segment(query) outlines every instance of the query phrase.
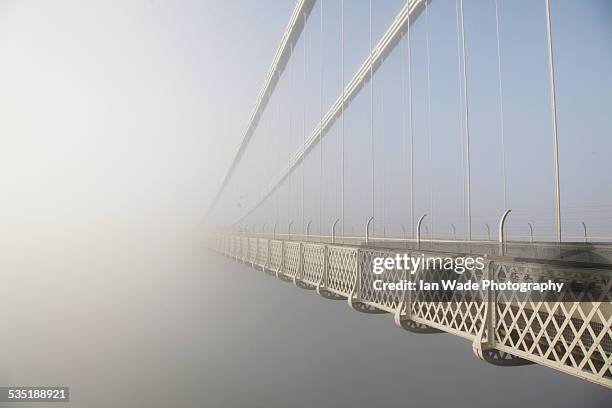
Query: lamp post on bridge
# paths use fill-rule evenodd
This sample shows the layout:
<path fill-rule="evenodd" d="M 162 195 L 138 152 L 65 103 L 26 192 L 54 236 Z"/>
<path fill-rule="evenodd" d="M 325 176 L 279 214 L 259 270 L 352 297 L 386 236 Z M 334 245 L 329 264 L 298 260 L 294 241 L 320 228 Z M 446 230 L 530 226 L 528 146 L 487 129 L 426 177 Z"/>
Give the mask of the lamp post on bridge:
<path fill-rule="evenodd" d="M 308 224 L 307 222 L 306 231 L 306 240 L 309 241 L 310 231 L 310 227 L 313 221 L 311 220 L 309 220 Z"/>
<path fill-rule="evenodd" d="M 533 227 L 531 223 L 529 222 L 528 221 L 528 225 L 530 229 L 530 242 L 532 243 L 534 242 L 533 233 Z"/>
<path fill-rule="evenodd" d="M 427 215 L 428 214 L 423 214 L 419 219 L 417 223 L 417 249 L 421 250 L 420 249 L 421 245 L 421 227 L 423 220 Z"/>
<path fill-rule="evenodd" d="M 289 222 L 288 227 L 288 239 L 291 240 L 291 228 L 294 222 L 293 221 L 293 220 Z"/>
<path fill-rule="evenodd" d="M 374 217 L 372 215 L 367 222 L 366 224 L 365 233 L 366 243 L 369 243 L 369 228 L 371 223 L 374 219 Z"/>
<path fill-rule="evenodd" d="M 338 217 L 333 224 L 332 229 L 332 244 L 336 243 L 335 242 L 335 229 L 337 224 L 340 220 Z"/>
<path fill-rule="evenodd" d="M 507 209 L 503 214 L 500 220 L 499 225 L 499 235 L 498 237 L 500 245 L 500 253 L 503 257 L 505 250 L 505 236 L 504 234 L 505 222 L 508 215 L 511 211 L 510 209 Z"/>

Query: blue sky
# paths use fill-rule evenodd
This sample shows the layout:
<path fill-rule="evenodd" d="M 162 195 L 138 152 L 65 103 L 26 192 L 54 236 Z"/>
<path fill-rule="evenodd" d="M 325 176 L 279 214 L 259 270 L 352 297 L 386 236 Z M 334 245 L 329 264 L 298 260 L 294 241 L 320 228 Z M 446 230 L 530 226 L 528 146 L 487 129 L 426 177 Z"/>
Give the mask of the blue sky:
<path fill-rule="evenodd" d="M 612 83 L 606 74 L 612 67 L 611 30 L 612 6 L 604 1 L 576 2 L 561 0 L 551 2 L 557 86 L 558 124 L 563 230 L 567 238 L 582 236 L 581 220 L 586 223 L 591 236 L 609 236 L 612 231 L 612 168 L 607 158 L 612 150 L 610 107 Z M 514 211 L 509 219 L 509 233 L 516 238 L 528 236 L 528 221 L 534 225 L 535 238 L 552 239 L 555 233 L 555 194 L 545 10 L 545 1 L 500 1 L 500 39 L 506 171 L 506 206 Z M 458 236 L 464 234 L 465 149 L 460 130 L 461 110 L 455 1 L 433 1 L 412 25 L 411 37 L 414 152 L 414 217 L 428 212 L 428 228 L 437 237 L 451 237 L 453 225 Z M 472 231 L 475 236 L 486 236 L 486 223 L 495 228 L 504 207 L 499 82 L 497 56 L 495 5 L 493 0 L 465 1 L 465 19 L 470 135 Z M 307 47 L 306 83 L 304 79 L 303 35 L 253 143 L 250 154 L 233 183 L 234 197 L 228 196 L 224 208 L 238 214 L 255 201 L 268 180 L 282 169 L 303 140 L 304 118 L 307 135 L 315 127 L 321 111 L 320 6 L 316 4 L 306 29 Z M 374 108 L 375 158 L 374 209 L 376 234 L 401 235 L 402 225 L 410 231 L 410 200 L 406 157 L 408 93 L 405 87 L 402 106 L 402 74 L 406 81 L 406 42 L 396 48 L 374 77 Z M 316 147 L 304 163 L 246 223 L 271 224 L 278 216 L 279 228 L 286 229 L 289 221 L 294 220 L 294 231 L 312 218 L 314 231 L 319 231 L 319 213 L 322 208 L 323 233 L 329 233 L 334 220 L 342 216 L 340 120 L 323 140 L 323 198 L 319 199 L 320 151 Z M 372 179 L 370 167 L 370 92 L 368 84 L 347 110 L 345 121 L 345 153 L 344 226 L 361 232 L 372 210 Z M 323 112 L 341 92 L 340 1 L 323 2 Z M 346 1 L 345 6 L 345 83 L 350 79 L 369 50 L 368 1 Z M 375 44 L 403 4 L 397 0 L 373 3 L 372 34 Z M 430 91 L 427 87 L 426 34 L 429 38 L 430 62 Z"/>

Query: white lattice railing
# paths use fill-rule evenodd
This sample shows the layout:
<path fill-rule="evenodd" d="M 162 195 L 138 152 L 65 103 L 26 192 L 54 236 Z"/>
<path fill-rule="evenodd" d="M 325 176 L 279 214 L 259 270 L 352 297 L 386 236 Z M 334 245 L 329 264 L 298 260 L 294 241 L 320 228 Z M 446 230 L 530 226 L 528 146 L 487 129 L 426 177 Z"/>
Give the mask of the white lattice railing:
<path fill-rule="evenodd" d="M 405 251 L 353 246 L 256 238 L 229 234 L 220 234 L 209 241 L 218 252 L 311 286 L 321 287 L 332 293 L 383 311 L 395 313 L 397 322 L 403 319 L 421 327 L 447 332 L 472 341 L 478 355 L 488 361 L 484 356 L 502 356 L 500 366 L 505 360 L 539 363 L 612 389 L 612 269 L 589 269 L 491 257 L 484 270 L 468 270 L 460 276 L 453 275 L 459 282 L 480 281 L 486 278 L 501 282 L 563 281 L 568 285 L 579 283 L 591 287 L 589 291 L 577 291 L 574 298 L 539 298 L 514 292 L 454 291 L 410 291 L 408 296 L 398 291 L 373 290 L 374 280 L 397 282 L 403 279 L 433 281 L 444 279 L 451 271 L 421 268 L 412 276 L 404 271 L 393 269 L 378 275 L 372 274 L 372 262 L 375 257 L 391 257 Z M 448 256 L 448 253 L 429 253 L 430 256 Z"/>
<path fill-rule="evenodd" d="M 240 257 L 242 261 L 246 262 L 248 261 L 249 247 L 249 238 L 247 237 L 241 237 L 240 248 L 241 246 L 241 255 Z"/>
<path fill-rule="evenodd" d="M 269 261 L 270 262 L 269 269 L 274 272 L 280 272 L 282 267 L 283 257 L 283 241 L 269 240 L 269 248 L 270 252 Z"/>
<path fill-rule="evenodd" d="M 329 245 L 327 247 L 328 269 L 327 275 L 324 281 L 326 289 L 333 293 L 343 296 L 350 296 L 355 286 L 358 275 L 358 248 Z"/>
<path fill-rule="evenodd" d="M 566 267 L 544 267 L 540 264 L 497 262 L 491 266 L 495 279 L 503 281 L 508 280 L 515 282 L 529 282 L 540 279 L 549 279 L 569 285 L 576 284 L 591 286 L 591 290 L 571 292 L 562 298 L 544 299 L 534 298 L 529 294 L 521 297 L 509 292 L 503 292 L 496 295 L 495 325 L 495 347 L 519 357 L 569 373 L 611 387 L 612 379 L 612 271 L 592 269 L 584 270 L 571 269 Z"/>
<path fill-rule="evenodd" d="M 258 238 L 249 238 L 248 262 L 249 262 L 254 265 L 257 258 L 257 253 L 258 247 L 257 249 L 258 243 Z"/>
<path fill-rule="evenodd" d="M 268 260 L 268 258 L 269 240 L 265 239 L 259 238 L 258 245 L 257 261 L 256 263 L 259 267 L 263 268 L 265 267 Z"/>
<path fill-rule="evenodd" d="M 303 269 L 300 278 L 305 283 L 315 286 L 321 282 L 324 276 L 325 266 L 325 262 L 326 246 L 321 244 L 303 243 Z"/>
<path fill-rule="evenodd" d="M 283 273 L 292 279 L 297 276 L 301 266 L 301 262 L 302 257 L 301 250 L 301 243 L 297 242 L 284 242 L 284 249 L 285 253 L 284 258 Z"/>
<path fill-rule="evenodd" d="M 374 290 L 374 280 L 381 280 L 386 283 L 396 282 L 406 278 L 407 274 L 402 270 L 395 269 L 383 271 L 380 275 L 375 275 L 371 273 L 373 266 L 373 259 L 377 257 L 391 257 L 396 255 L 397 251 L 393 251 L 374 249 L 361 249 L 359 252 L 359 272 L 361 276 L 361 285 L 360 289 L 361 301 L 385 311 L 394 312 L 402 299 L 401 293 L 394 291 Z"/>
<path fill-rule="evenodd" d="M 432 327 L 473 341 L 481 330 L 485 314 L 484 294 L 471 291 L 455 291 L 450 293 L 443 291 L 415 291 L 412 296 L 412 300 L 409 306 L 411 310 L 411 318 L 416 321 Z M 473 270 L 465 272 L 457 277 L 453 271 L 420 269 L 414 276 L 414 280 L 433 281 L 439 281 L 445 278 L 454 277 L 458 282 L 481 281 L 483 271 Z"/>

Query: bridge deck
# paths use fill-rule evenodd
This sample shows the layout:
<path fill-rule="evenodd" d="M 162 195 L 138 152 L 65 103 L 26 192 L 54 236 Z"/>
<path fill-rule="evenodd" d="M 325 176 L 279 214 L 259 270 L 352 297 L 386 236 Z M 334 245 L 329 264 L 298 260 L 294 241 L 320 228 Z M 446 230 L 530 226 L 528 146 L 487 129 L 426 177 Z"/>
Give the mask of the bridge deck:
<path fill-rule="evenodd" d="M 216 251 L 292 282 L 301 287 L 313 289 L 327 297 L 346 299 L 355 310 L 372 313 L 393 312 L 397 324 L 411 331 L 420 333 L 447 332 L 470 340 L 478 357 L 493 364 L 505 366 L 536 363 L 612 388 L 612 269 L 607 261 L 608 247 L 586 244 L 558 245 L 544 244 L 534 245 L 518 244 L 500 249 L 496 243 L 433 243 L 422 245 L 417 249 L 415 243 L 381 241 L 364 245 L 354 241 L 341 244 L 249 236 L 245 234 L 213 234 L 211 245 Z M 562 297 L 539 297 L 528 293 L 522 296 L 506 291 L 408 291 L 373 290 L 374 279 L 390 283 L 405 280 L 436 281 L 448 276 L 449 271 L 421 268 L 414 276 L 402 269 L 390 269 L 377 276 L 372 272 L 373 258 L 391 256 L 398 253 L 445 257 L 449 255 L 487 254 L 485 269 L 475 269 L 453 277 L 460 282 L 490 280 L 502 282 L 537 282 L 550 280 L 589 289 L 566 294 Z M 539 254 L 535 258 L 524 255 Z"/>

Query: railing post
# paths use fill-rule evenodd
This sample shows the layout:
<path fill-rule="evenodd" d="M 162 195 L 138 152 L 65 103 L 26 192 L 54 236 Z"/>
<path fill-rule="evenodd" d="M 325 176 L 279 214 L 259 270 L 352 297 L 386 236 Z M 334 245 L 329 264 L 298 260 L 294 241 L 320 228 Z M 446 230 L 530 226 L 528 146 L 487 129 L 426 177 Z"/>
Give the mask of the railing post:
<path fill-rule="evenodd" d="M 511 211 L 510 209 L 507 209 L 503 214 L 500 220 L 499 225 L 499 237 L 498 237 L 500 245 L 500 255 L 504 256 L 505 252 L 505 237 L 504 232 L 505 222 L 508 215 Z"/>
<path fill-rule="evenodd" d="M 361 250 L 358 247 L 356 250 L 356 257 L 354 265 L 353 264 L 355 275 L 355 282 L 348 296 L 347 301 L 350 307 L 355 310 L 360 310 L 358 305 L 361 300 L 361 288 L 362 282 L 361 277 L 360 262 L 359 262 Z"/>
<path fill-rule="evenodd" d="M 323 245 L 323 270 L 322 275 L 318 284 L 316 290 L 319 295 L 323 295 L 323 291 L 328 287 L 328 247 L 327 245 Z"/>
<path fill-rule="evenodd" d="M 304 263 L 304 247 L 302 242 L 301 241 L 298 245 L 298 267 L 295 275 L 293 281 L 294 285 L 298 286 L 298 285 L 297 281 L 300 280 L 303 273 Z"/>
<path fill-rule="evenodd" d="M 481 327 L 472 344 L 473 351 L 481 360 L 486 361 L 487 357 L 486 353 L 495 348 L 496 293 L 494 289 L 488 287 L 485 292 L 483 298 L 483 302 L 485 302 L 484 314 Z M 486 270 L 483 270 L 483 279 L 492 280 L 494 279 L 493 272 L 494 264 L 490 261 L 486 261 Z M 505 216 L 509 211 L 507 209 Z"/>
<path fill-rule="evenodd" d="M 280 274 L 284 273 L 285 253 L 285 241 L 283 240 L 279 242 L 281 242 L 281 257 L 278 268 L 276 272 L 276 277 L 280 279 Z"/>
<path fill-rule="evenodd" d="M 357 300 L 360 301 L 361 299 L 362 276 L 362 272 L 360 266 L 360 260 L 361 250 L 357 247 L 356 254 L 355 264 L 356 280 L 357 280 L 356 291 Z"/>
<path fill-rule="evenodd" d="M 402 320 L 411 320 L 411 294 L 412 290 L 404 290 L 398 302 L 398 305 L 394 313 L 394 322 L 398 327 L 402 328 Z M 405 281 L 412 282 L 412 275 L 410 270 L 404 268 L 403 272 Z"/>
<path fill-rule="evenodd" d="M 405 313 L 405 315 L 410 321 L 412 318 L 412 301 L 413 295 L 412 290 L 404 291 L 405 295 L 406 293 L 406 301 L 407 305 Z M 407 278 L 408 282 L 412 282 L 415 280 L 416 276 L 416 270 L 414 274 L 413 274 L 411 270 L 406 270 Z"/>
<path fill-rule="evenodd" d="M 256 266 L 258 261 L 259 255 L 259 237 L 256 236 L 255 238 L 256 242 L 255 250 L 255 254 L 252 260 L 252 267 L 255 268 L 255 264 Z"/>
<path fill-rule="evenodd" d="M 238 258 L 241 252 L 241 234 L 236 234 L 233 238 L 234 256 L 236 260 L 237 262 L 238 260 Z"/>
<path fill-rule="evenodd" d="M 324 268 L 323 285 L 326 289 L 328 287 L 329 283 L 329 249 L 325 244 L 324 246 Z"/>
<path fill-rule="evenodd" d="M 264 263 L 264 267 L 263 265 L 262 270 L 264 273 L 268 267 L 268 266 L 270 263 L 271 242 L 271 240 L 270 239 L 266 239 L 267 243 L 266 250 L 266 255 Z"/>
<path fill-rule="evenodd" d="M 419 219 L 417 223 L 417 249 L 419 249 L 420 251 L 421 245 L 421 227 L 423 219 L 427 216 L 427 214 L 423 214 Z"/>

